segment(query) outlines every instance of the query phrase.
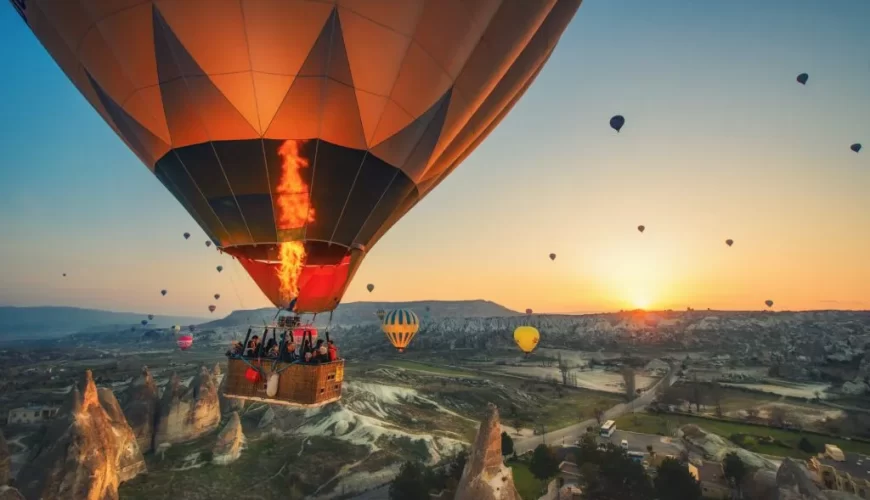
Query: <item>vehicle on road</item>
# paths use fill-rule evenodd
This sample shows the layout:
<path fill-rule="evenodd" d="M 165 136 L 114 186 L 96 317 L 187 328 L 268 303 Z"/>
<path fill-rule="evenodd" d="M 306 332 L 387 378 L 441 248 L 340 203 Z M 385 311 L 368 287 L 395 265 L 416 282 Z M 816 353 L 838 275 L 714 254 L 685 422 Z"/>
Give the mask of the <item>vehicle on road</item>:
<path fill-rule="evenodd" d="M 621 448 L 625 450 L 629 449 L 628 448 L 628 442 L 626 439 L 622 439 L 620 444 Z"/>
<path fill-rule="evenodd" d="M 599 433 L 601 437 L 611 437 L 616 429 L 616 424 L 614 420 L 607 420 L 601 427 Z"/>

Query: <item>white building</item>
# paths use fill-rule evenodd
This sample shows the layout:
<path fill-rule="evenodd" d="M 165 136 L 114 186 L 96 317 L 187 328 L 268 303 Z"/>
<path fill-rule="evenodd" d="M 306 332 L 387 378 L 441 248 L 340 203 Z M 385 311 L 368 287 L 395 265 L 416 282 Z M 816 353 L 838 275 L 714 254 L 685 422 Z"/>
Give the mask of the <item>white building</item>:
<path fill-rule="evenodd" d="M 58 411 L 58 407 L 38 406 L 28 407 L 18 408 L 10 410 L 7 419 L 7 423 L 11 425 L 16 424 L 22 425 L 37 424 L 47 421 L 55 417 Z"/>

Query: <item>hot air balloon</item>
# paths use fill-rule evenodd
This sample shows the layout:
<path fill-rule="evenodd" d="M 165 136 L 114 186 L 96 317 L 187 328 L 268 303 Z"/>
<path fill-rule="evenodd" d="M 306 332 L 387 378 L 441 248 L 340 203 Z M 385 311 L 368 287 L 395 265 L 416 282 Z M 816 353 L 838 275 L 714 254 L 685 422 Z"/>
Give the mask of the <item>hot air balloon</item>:
<path fill-rule="evenodd" d="M 392 344 L 400 353 L 403 352 L 418 331 L 420 326 L 420 322 L 418 316 L 412 311 L 404 309 L 399 309 L 387 312 L 382 321 L 382 329 Z"/>
<path fill-rule="evenodd" d="M 638 231 L 642 233 L 645 231 L 645 226 L 643 225 L 639 225 L 637 228 Z"/>
<path fill-rule="evenodd" d="M 212 313 L 216 310 L 216 306 L 214 305 L 209 305 L 208 308 L 208 310 Z"/>
<path fill-rule="evenodd" d="M 621 129 L 625 123 L 625 118 L 621 115 L 614 115 L 610 120 L 610 126 L 619 133 Z"/>
<path fill-rule="evenodd" d="M 173 332 L 179 332 L 181 330 L 181 326 L 179 325 L 174 325 L 172 328 Z"/>
<path fill-rule="evenodd" d="M 774 303 L 772 300 L 766 300 L 765 303 L 766 304 L 768 308 L 772 307 Z"/>
<path fill-rule="evenodd" d="M 733 245 L 734 241 L 732 239 L 728 239 L 724 242 L 730 247 Z"/>
<path fill-rule="evenodd" d="M 533 310 L 529 308 L 528 307 L 525 311 L 525 312 L 527 315 L 531 315 L 533 312 Z"/>
<path fill-rule="evenodd" d="M 167 294 L 167 290 L 164 289 L 160 291 L 161 295 L 165 296 Z"/>
<path fill-rule="evenodd" d="M 63 273 L 63 277 L 66 277 L 68 275 L 65 273 Z"/>
<path fill-rule="evenodd" d="M 214 295 L 215 300 L 219 300 L 221 296 L 221 295 L 217 293 L 215 294 Z"/>
<path fill-rule="evenodd" d="M 380 321 L 383 321 L 383 319 L 386 313 L 383 309 L 378 309 L 376 312 L 376 314 Z"/>
<path fill-rule="evenodd" d="M 556 254 L 554 253 L 550 253 L 549 256 L 550 260 L 553 261 L 556 259 Z"/>
<path fill-rule="evenodd" d="M 182 334 L 177 339 L 177 345 L 181 351 L 186 351 L 191 347 L 193 343 L 193 336 L 186 334 Z"/>
<path fill-rule="evenodd" d="M 141 320 L 140 324 L 144 326 L 148 324 L 148 320 Z"/>
<path fill-rule="evenodd" d="M 490 2 L 491 8 L 465 8 L 462 3 L 409 0 L 394 2 L 284 2 L 219 0 L 127 2 L 99 0 L 57 1 L 58 8 L 20 8 L 27 25 L 85 98 L 202 228 L 210 242 L 237 259 L 273 304 L 284 309 L 296 297 L 296 313 L 326 312 L 336 307 L 365 256 L 393 225 L 458 167 L 495 128 L 536 79 L 582 0 Z"/>
<path fill-rule="evenodd" d="M 216 269 L 218 272 L 222 272 L 223 268 L 223 266 L 219 265 L 216 268 Z"/>
<path fill-rule="evenodd" d="M 189 239 L 190 235 L 190 233 L 186 232 L 183 235 L 183 236 L 185 240 Z"/>
<path fill-rule="evenodd" d="M 206 241 L 205 243 L 206 247 L 210 247 L 212 243 L 211 241 Z"/>
<path fill-rule="evenodd" d="M 806 73 L 802 73 L 797 76 L 796 81 L 801 84 L 804 85 L 807 83 L 808 79 L 808 74 Z"/>
<path fill-rule="evenodd" d="M 190 332 L 194 332 L 195 330 L 195 326 L 193 325 L 189 325 L 188 329 Z"/>
<path fill-rule="evenodd" d="M 148 320 L 153 320 L 154 316 L 153 314 L 149 314 L 148 316 L 147 314 Z"/>
<path fill-rule="evenodd" d="M 529 326 L 518 326 L 514 332 L 514 340 L 518 347 L 527 355 L 531 353 L 537 346 L 540 338 L 540 334 L 536 328 Z"/>
<path fill-rule="evenodd" d="M 859 153 L 862 148 L 862 145 L 859 143 L 855 143 L 850 146 L 850 148 L 853 152 L 858 153 Z"/>
<path fill-rule="evenodd" d="M 372 292 L 374 289 L 374 285 L 372 284 L 368 284 L 367 287 L 366 287 L 369 292 Z"/>

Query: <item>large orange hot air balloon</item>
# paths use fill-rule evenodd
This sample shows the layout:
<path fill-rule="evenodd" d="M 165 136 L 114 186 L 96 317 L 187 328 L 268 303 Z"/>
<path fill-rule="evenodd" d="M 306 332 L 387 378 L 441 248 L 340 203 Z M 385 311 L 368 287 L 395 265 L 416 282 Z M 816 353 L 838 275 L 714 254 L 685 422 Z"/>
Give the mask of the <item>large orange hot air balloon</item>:
<path fill-rule="evenodd" d="M 14 4 L 40 41 L 92 106 L 185 208 L 219 249 L 237 259 L 276 307 L 288 307 L 294 298 L 296 312 L 330 311 L 337 305 L 366 253 L 409 210 L 456 168 L 502 120 L 541 70 L 582 0 L 405 0 L 390 2 L 339 0 L 331 2 L 274 0 L 33 0 Z"/>

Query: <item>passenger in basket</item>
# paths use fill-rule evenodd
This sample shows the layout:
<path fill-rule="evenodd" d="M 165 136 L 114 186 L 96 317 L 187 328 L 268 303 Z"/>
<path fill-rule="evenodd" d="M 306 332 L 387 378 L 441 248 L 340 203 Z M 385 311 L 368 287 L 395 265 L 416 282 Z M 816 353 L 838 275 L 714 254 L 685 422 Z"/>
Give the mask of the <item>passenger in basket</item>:
<path fill-rule="evenodd" d="M 328 349 L 327 344 L 321 343 L 318 348 L 315 354 L 317 360 L 321 363 L 328 363 L 329 361 Z"/>
<path fill-rule="evenodd" d="M 240 341 L 235 340 L 231 342 L 230 349 L 226 353 L 226 357 L 237 357 L 242 354 L 242 347 Z"/>
<path fill-rule="evenodd" d="M 308 364 L 320 364 L 315 360 L 317 359 L 313 357 L 312 352 L 308 351 L 304 353 L 304 358 L 303 363 Z"/>
<path fill-rule="evenodd" d="M 246 348 L 244 356 L 249 357 L 259 357 L 261 354 L 261 346 L 259 338 L 257 335 L 254 335 L 249 342 Z"/>
<path fill-rule="evenodd" d="M 269 339 L 264 350 L 264 356 L 277 358 L 279 353 L 278 352 L 278 345 L 274 338 Z"/>
<path fill-rule="evenodd" d="M 281 353 L 280 360 L 284 362 L 291 363 L 297 362 L 299 358 L 296 351 L 296 345 L 291 341 L 285 345 L 285 350 Z"/>
<path fill-rule="evenodd" d="M 332 340 L 328 340 L 327 342 L 328 346 L 328 360 L 331 362 L 338 360 L 337 348 Z"/>

